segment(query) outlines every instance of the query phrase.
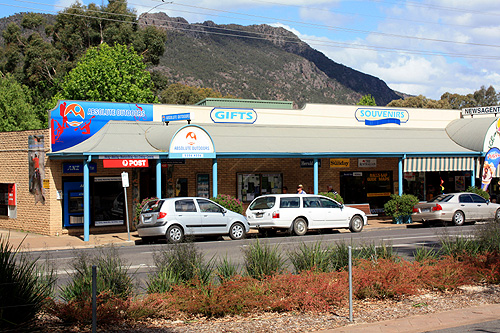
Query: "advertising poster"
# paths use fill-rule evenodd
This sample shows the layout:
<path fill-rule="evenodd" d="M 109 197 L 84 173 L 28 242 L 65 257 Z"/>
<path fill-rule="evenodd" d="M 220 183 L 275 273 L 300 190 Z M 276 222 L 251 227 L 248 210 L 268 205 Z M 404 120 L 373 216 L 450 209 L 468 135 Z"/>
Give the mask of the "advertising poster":
<path fill-rule="evenodd" d="M 43 182 L 45 177 L 45 172 L 44 163 L 45 159 L 44 140 L 44 135 L 30 135 L 28 138 L 28 151 L 29 173 L 29 192 L 34 195 L 35 199 L 35 205 L 38 201 L 45 205 L 45 190 L 43 186 Z"/>
<path fill-rule="evenodd" d="M 87 139 L 96 133 L 111 120 L 132 121 L 152 121 L 153 117 L 153 106 L 148 104 L 136 104 L 101 102 L 73 101 L 59 101 L 57 107 L 50 112 L 51 142 L 52 152 L 56 152 L 73 146 Z"/>
<path fill-rule="evenodd" d="M 497 147 L 493 147 L 487 152 L 483 166 L 482 179 L 481 190 L 487 191 L 492 179 L 495 174 L 500 161 L 500 151 Z"/>

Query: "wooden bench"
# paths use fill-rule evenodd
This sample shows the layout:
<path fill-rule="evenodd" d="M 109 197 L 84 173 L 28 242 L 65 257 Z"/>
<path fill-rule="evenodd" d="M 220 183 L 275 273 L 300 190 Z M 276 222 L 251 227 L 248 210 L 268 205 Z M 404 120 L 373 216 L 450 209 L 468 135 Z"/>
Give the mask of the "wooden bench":
<path fill-rule="evenodd" d="M 359 204 L 345 204 L 345 206 L 356 208 L 362 211 L 366 214 L 367 217 L 375 217 L 379 215 L 377 214 L 373 214 L 371 213 L 370 204 L 368 203 L 363 203 Z"/>

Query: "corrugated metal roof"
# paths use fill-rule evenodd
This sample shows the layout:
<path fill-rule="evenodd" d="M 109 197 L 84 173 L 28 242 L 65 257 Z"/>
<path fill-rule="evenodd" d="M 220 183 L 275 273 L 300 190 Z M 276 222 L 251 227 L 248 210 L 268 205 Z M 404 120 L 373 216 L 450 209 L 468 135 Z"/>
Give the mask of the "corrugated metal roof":
<path fill-rule="evenodd" d="M 293 102 L 291 101 L 258 100 L 240 99 L 216 98 L 207 98 L 195 104 L 201 106 L 224 107 L 250 108 L 279 109 L 293 109 Z"/>
<path fill-rule="evenodd" d="M 277 155 L 322 155 L 326 156 L 341 155 L 345 156 L 359 154 L 372 155 L 411 154 L 424 156 L 433 154 L 450 155 L 478 155 L 473 151 L 462 147 L 449 138 L 444 129 L 412 129 L 401 127 L 320 127 L 220 124 L 210 124 L 201 126 L 211 135 L 217 155 L 221 157 L 227 156 L 234 157 L 248 155 L 253 157 Z M 75 146 L 50 155 L 72 155 L 108 153 L 168 153 L 171 137 L 184 125 L 178 124 L 165 125 L 159 122 L 131 122 L 111 121 L 91 138 Z"/>

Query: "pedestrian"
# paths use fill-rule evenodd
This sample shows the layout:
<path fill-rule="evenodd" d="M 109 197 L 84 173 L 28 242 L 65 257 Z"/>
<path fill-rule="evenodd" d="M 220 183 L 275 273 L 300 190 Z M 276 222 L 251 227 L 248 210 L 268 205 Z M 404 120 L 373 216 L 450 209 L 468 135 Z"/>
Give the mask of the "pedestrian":
<path fill-rule="evenodd" d="M 287 194 L 288 192 L 288 188 L 285 186 L 284 185 L 282 192 L 283 194 Z"/>
<path fill-rule="evenodd" d="M 328 185 L 327 187 L 327 191 L 328 193 L 339 194 L 333 189 L 332 185 Z"/>
<path fill-rule="evenodd" d="M 304 191 L 303 186 L 302 184 L 299 184 L 297 190 L 297 194 L 308 194 Z"/>

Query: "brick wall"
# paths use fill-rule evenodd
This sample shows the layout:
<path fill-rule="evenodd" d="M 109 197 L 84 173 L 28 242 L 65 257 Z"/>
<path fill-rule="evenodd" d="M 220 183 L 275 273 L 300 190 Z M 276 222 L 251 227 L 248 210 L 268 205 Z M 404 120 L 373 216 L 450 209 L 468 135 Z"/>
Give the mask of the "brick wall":
<path fill-rule="evenodd" d="M 46 154 L 49 152 L 50 144 L 50 133 L 48 129 L 46 130 L 23 131 L 17 132 L 4 132 L 0 133 L 0 183 L 16 183 L 17 209 L 17 218 L 0 217 L 0 228 L 30 231 L 42 234 L 56 234 L 62 232 L 62 226 L 54 217 L 59 216 L 59 221 L 62 213 L 61 202 L 56 199 L 56 191 L 60 185 L 54 181 L 53 171 L 57 172 L 57 168 L 53 170 Z M 45 179 L 49 180 L 48 184 L 48 188 L 45 188 L 45 205 L 38 201 L 35 205 L 35 196 L 29 192 L 30 181 L 29 174 L 28 138 L 31 135 L 44 135 L 45 167 Z"/>

